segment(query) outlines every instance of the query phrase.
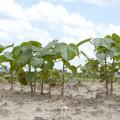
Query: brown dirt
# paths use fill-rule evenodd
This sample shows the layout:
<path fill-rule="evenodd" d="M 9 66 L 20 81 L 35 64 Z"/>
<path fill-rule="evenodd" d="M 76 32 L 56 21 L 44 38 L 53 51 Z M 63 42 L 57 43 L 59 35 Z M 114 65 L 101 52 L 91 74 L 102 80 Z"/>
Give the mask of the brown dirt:
<path fill-rule="evenodd" d="M 114 85 L 115 89 L 114 90 L 114 95 L 112 96 L 105 96 L 105 92 L 104 83 L 100 83 L 96 82 L 95 83 L 91 82 L 84 82 L 79 85 L 75 84 L 69 84 L 65 86 L 65 96 L 63 97 L 60 96 L 60 89 L 59 87 L 53 88 L 52 92 L 52 96 L 50 99 L 48 94 L 41 96 L 38 91 L 34 96 L 29 93 L 29 88 L 27 87 L 23 87 L 21 88 L 20 85 L 15 85 L 14 91 L 10 90 L 10 85 L 6 84 L 0 84 L 0 120 L 120 120 L 120 86 L 116 82 Z M 26 89 L 24 91 L 20 91 L 20 89 Z"/>

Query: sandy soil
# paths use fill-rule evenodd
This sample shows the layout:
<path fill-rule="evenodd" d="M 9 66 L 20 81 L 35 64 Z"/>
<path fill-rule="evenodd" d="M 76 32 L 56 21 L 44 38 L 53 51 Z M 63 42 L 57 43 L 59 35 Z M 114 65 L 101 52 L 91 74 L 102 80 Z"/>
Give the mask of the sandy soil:
<path fill-rule="evenodd" d="M 70 84 L 66 85 L 65 90 L 65 96 L 63 97 L 60 96 L 60 89 L 59 87 L 53 88 L 52 94 L 53 92 L 51 99 L 47 94 L 45 95 L 40 95 L 38 91 L 34 96 L 29 93 L 28 91 L 28 87 L 24 87 L 25 91 L 20 91 L 21 87 L 19 85 L 15 85 L 14 91 L 9 90 L 10 86 L 11 85 L 5 84 L 0 84 L 0 120 L 120 120 L 120 85 L 116 84 L 114 84 L 115 89 L 114 94 L 115 95 L 111 96 L 105 97 L 105 94 L 104 83 L 102 83 L 83 82 L 79 85 L 74 84 Z"/>

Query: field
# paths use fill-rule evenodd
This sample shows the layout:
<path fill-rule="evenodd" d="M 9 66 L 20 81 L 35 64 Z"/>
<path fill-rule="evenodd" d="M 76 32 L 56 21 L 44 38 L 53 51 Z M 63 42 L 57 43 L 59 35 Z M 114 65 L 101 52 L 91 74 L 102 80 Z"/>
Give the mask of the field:
<path fill-rule="evenodd" d="M 102 83 L 96 82 L 82 82 L 78 85 L 77 83 L 70 83 L 70 82 L 65 85 L 65 93 L 64 97 L 61 97 L 60 93 L 61 89 L 59 86 L 55 86 L 52 90 L 52 97 L 50 97 L 47 93 L 47 84 L 44 89 L 46 94 L 42 95 L 40 95 L 39 88 L 39 86 L 37 86 L 37 91 L 35 95 L 32 95 L 32 94 L 28 92 L 30 91 L 28 86 L 22 87 L 18 84 L 14 84 L 14 90 L 10 90 L 10 84 L 6 84 L 2 83 L 0 85 L 0 120 L 108 120 L 119 120 L 120 114 L 120 94 L 118 94 L 120 90 L 120 85 L 117 83 L 114 84 L 114 91 L 113 96 L 108 95 L 106 98 L 105 93 L 105 84 L 103 81 Z"/>
<path fill-rule="evenodd" d="M 24 42 L 16 46 L 13 44 L 6 46 L 0 45 L 0 120 L 108 120 L 120 120 L 120 81 L 120 36 L 115 33 L 111 35 L 107 35 L 103 38 L 89 38 L 81 41 L 77 44 L 73 43 L 68 44 L 57 40 L 50 41 L 45 47 L 38 41 L 32 41 Z M 97 57 L 91 58 L 85 53 L 79 49 L 86 42 L 93 45 L 94 49 L 94 55 Z M 75 64 L 83 57 L 85 58 L 84 63 Z M 71 62 L 74 60 L 74 63 Z M 75 59 L 78 58 L 78 60 Z"/>
<path fill-rule="evenodd" d="M 120 120 L 120 20 L 119 12 L 120 10 L 120 0 L 0 0 L 0 120 Z"/>

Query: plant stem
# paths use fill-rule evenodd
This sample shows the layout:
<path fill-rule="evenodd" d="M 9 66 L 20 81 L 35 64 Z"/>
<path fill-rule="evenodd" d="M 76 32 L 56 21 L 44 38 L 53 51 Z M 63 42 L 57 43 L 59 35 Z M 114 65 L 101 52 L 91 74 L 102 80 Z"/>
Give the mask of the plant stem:
<path fill-rule="evenodd" d="M 29 80 L 30 87 L 31 91 L 32 94 L 33 92 L 33 85 L 31 80 Z M 31 73 L 31 66 L 29 66 L 29 76 Z"/>
<path fill-rule="evenodd" d="M 106 95 L 108 95 L 108 83 L 107 70 L 107 59 L 105 57 L 105 70 L 106 82 Z"/>
<path fill-rule="evenodd" d="M 13 81 L 13 73 L 11 71 L 11 89 L 12 91 L 14 87 L 13 84 L 14 84 Z"/>
<path fill-rule="evenodd" d="M 111 95 L 113 95 L 113 85 L 114 73 L 114 64 L 115 60 L 113 59 L 112 65 L 112 69 L 110 70 L 112 70 L 111 75 L 111 82 L 110 80 L 111 84 Z"/>
<path fill-rule="evenodd" d="M 93 83 L 95 80 L 95 69 L 93 67 Z"/>
<path fill-rule="evenodd" d="M 65 95 L 64 94 L 64 81 L 65 83 L 64 75 L 64 71 L 65 67 L 64 66 L 64 62 L 63 64 L 63 69 L 62 73 L 63 71 L 62 76 L 62 89 L 61 96 Z"/>
<path fill-rule="evenodd" d="M 44 81 L 42 77 L 41 82 L 41 94 L 43 95 L 44 94 L 43 90 L 44 86 Z"/>
<path fill-rule="evenodd" d="M 35 71 L 34 82 L 34 94 L 36 91 L 36 82 L 37 72 L 35 67 Z"/>
<path fill-rule="evenodd" d="M 51 97 L 51 77 L 49 80 L 49 97 Z"/>

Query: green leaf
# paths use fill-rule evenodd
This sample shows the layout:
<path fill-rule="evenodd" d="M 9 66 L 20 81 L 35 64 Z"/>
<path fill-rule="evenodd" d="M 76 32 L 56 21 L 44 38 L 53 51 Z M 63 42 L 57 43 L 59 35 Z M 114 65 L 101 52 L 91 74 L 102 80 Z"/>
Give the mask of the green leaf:
<path fill-rule="evenodd" d="M 115 42 L 120 44 L 120 36 L 115 33 L 113 33 L 112 36 L 112 38 Z"/>
<path fill-rule="evenodd" d="M 102 62 L 104 59 L 105 61 L 106 56 L 107 57 L 105 53 L 101 53 L 97 52 L 96 55 L 96 56 L 98 59 L 99 60 Z"/>
<path fill-rule="evenodd" d="M 66 45 L 68 44 L 63 43 L 59 43 L 55 46 L 54 50 L 57 56 L 59 56 L 59 58 L 61 58 L 67 61 L 70 60 L 71 60 L 77 55 L 79 55 L 79 51 L 77 46 L 74 44 Z"/>
<path fill-rule="evenodd" d="M 75 56 L 74 52 L 72 51 L 71 47 L 67 46 L 64 46 L 61 50 L 61 56 L 64 60 L 69 61 L 67 60 L 72 60 Z"/>
<path fill-rule="evenodd" d="M 112 36 L 111 35 L 107 35 L 103 38 L 107 38 L 112 39 Z"/>
<path fill-rule="evenodd" d="M 40 50 L 35 53 L 36 55 L 36 57 L 44 57 L 50 55 L 50 56 L 54 56 L 55 54 L 53 50 L 54 49 L 47 49 L 49 50 L 42 48 L 40 49 L 38 49 Z"/>
<path fill-rule="evenodd" d="M 120 47 L 115 46 L 117 47 L 114 46 L 112 47 L 111 47 L 110 51 L 112 52 L 112 56 L 110 57 L 115 57 L 120 56 Z"/>
<path fill-rule="evenodd" d="M 43 58 L 39 58 L 33 57 L 30 64 L 33 66 L 37 68 L 38 66 L 38 68 L 45 63 L 45 60 Z"/>
<path fill-rule="evenodd" d="M 30 48 L 28 49 L 34 50 L 32 51 L 36 51 L 42 47 L 41 43 L 37 41 L 27 41 L 29 42 L 24 42 L 19 46 L 25 47 L 25 46 Z"/>
<path fill-rule="evenodd" d="M 55 59 L 55 55 L 56 55 L 53 49 L 57 43 L 58 41 L 55 40 L 51 42 L 46 46 L 47 47 L 41 48 L 35 52 L 35 56 L 41 58 L 42 57 L 48 61 L 48 60 L 52 60 Z"/>
<path fill-rule="evenodd" d="M 93 39 L 93 41 L 95 45 L 95 47 L 101 47 L 99 46 L 106 48 L 106 49 L 110 49 L 112 45 L 113 41 L 112 39 L 108 38 L 97 38 Z"/>
<path fill-rule="evenodd" d="M 17 46 L 12 50 L 12 54 L 15 59 L 17 59 L 22 52 L 22 47 L 21 46 Z"/>
<path fill-rule="evenodd" d="M 15 60 L 12 58 L 12 56 L 10 52 L 5 52 L 4 55 L 5 56 L 7 60 L 11 61 Z"/>
<path fill-rule="evenodd" d="M 79 56 L 79 51 L 78 46 L 72 43 L 70 44 L 69 44 L 71 51 L 72 51 L 76 54 L 75 55 Z"/>
<path fill-rule="evenodd" d="M 56 44 L 54 49 L 55 53 L 60 53 L 62 49 L 62 48 L 66 47 L 66 44 L 64 43 L 60 43 Z"/>
<path fill-rule="evenodd" d="M 22 65 L 29 64 L 31 57 L 32 59 L 32 54 L 30 49 L 28 48 L 23 48 L 22 52 L 23 52 L 20 56 L 18 62 L 18 63 Z"/>
<path fill-rule="evenodd" d="M 18 49 L 18 51 L 15 52 L 16 56 L 15 55 L 16 61 L 16 62 L 18 65 L 22 65 L 23 66 L 27 64 L 29 64 L 30 61 L 32 57 L 32 52 L 30 48 L 29 50 L 29 47 L 24 46 L 22 47 L 18 47 L 17 51 Z"/>
<path fill-rule="evenodd" d="M 38 47 L 42 47 L 41 43 L 37 41 L 29 41 L 29 43 L 33 46 Z"/>
<path fill-rule="evenodd" d="M 51 42 L 46 46 L 45 47 L 44 49 L 48 49 L 46 50 L 53 48 L 58 42 L 58 40 L 54 40 Z"/>

